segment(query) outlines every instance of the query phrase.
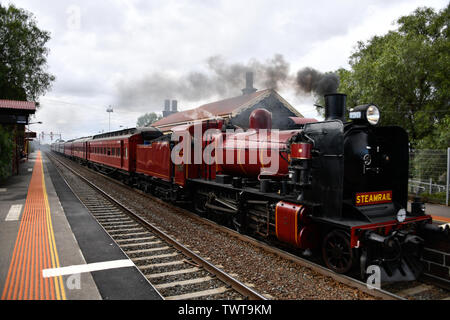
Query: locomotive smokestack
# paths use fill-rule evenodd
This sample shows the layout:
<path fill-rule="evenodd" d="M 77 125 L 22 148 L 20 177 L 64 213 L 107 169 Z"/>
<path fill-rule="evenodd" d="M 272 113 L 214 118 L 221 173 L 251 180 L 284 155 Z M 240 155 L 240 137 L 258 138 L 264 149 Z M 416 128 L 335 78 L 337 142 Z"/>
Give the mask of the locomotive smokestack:
<path fill-rule="evenodd" d="M 347 95 L 343 94 L 329 94 L 325 96 L 325 115 L 326 121 L 335 120 L 337 119 L 343 121 L 341 122 L 346 122 L 346 105 Z"/>
<path fill-rule="evenodd" d="M 242 91 L 244 96 L 245 95 L 251 94 L 257 91 L 258 90 L 253 87 L 254 80 L 254 76 L 253 72 L 247 72 L 246 75 L 246 89 L 245 87 Z"/>

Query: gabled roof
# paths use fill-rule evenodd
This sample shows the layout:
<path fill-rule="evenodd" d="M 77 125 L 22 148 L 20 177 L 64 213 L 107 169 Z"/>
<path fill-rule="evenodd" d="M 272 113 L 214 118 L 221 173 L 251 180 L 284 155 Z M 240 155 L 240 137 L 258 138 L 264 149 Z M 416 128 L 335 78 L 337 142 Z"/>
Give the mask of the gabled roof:
<path fill-rule="evenodd" d="M 162 130 L 167 130 L 174 126 L 197 120 L 213 119 L 219 117 L 229 117 L 234 116 L 258 103 L 273 94 L 275 95 L 278 100 L 295 114 L 300 117 L 303 116 L 296 110 L 276 92 L 272 89 L 267 89 L 250 94 L 227 99 L 207 104 L 195 109 L 181 112 L 173 114 L 154 123 L 152 126 L 159 128 Z"/>
<path fill-rule="evenodd" d="M 0 109 L 10 109 L 21 110 L 32 111 L 32 113 L 36 111 L 36 104 L 33 102 L 24 101 L 4 100 L 0 100 Z"/>

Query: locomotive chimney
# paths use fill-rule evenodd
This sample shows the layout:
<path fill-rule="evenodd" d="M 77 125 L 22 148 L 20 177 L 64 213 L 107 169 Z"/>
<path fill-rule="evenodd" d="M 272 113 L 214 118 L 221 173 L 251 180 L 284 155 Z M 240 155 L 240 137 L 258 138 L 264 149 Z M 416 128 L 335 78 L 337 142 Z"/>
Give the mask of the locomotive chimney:
<path fill-rule="evenodd" d="M 258 90 L 253 87 L 254 77 L 254 76 L 253 72 L 247 72 L 246 75 L 246 89 L 245 87 L 242 91 L 244 96 L 245 95 L 251 94 L 257 91 Z"/>
<path fill-rule="evenodd" d="M 325 115 L 326 121 L 335 120 L 341 120 L 343 123 L 346 122 L 346 105 L 347 95 L 343 94 L 329 94 L 325 96 Z"/>

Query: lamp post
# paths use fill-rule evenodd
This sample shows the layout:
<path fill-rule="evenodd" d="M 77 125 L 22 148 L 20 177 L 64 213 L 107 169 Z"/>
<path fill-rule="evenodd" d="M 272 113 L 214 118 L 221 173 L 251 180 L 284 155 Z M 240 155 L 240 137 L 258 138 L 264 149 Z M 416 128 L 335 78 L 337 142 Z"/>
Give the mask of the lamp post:
<path fill-rule="evenodd" d="M 114 112 L 112 107 L 110 106 L 108 107 L 106 111 L 109 113 L 109 132 L 111 131 L 111 127 L 110 122 L 111 113 L 112 113 Z"/>

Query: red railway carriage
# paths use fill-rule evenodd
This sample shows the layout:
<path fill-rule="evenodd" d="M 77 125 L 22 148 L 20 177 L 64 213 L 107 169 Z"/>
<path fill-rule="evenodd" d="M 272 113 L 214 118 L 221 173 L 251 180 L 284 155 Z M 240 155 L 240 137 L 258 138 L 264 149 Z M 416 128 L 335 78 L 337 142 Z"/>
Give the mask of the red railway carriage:
<path fill-rule="evenodd" d="M 88 158 L 88 151 L 87 153 L 88 147 L 88 143 L 91 139 L 90 137 L 88 138 L 83 138 L 75 140 L 72 143 L 72 156 L 78 160 L 83 162 L 87 160 Z"/>
<path fill-rule="evenodd" d="M 189 179 L 215 179 L 218 165 L 205 163 L 203 156 L 204 151 L 207 146 L 216 144 L 216 138 L 221 135 L 220 131 L 222 130 L 224 124 L 223 120 L 210 120 L 180 126 L 172 128 L 173 134 L 179 137 L 174 139 L 183 145 L 183 151 L 178 152 L 178 156 L 182 158 L 179 164 L 174 165 L 173 182 L 179 186 L 185 187 Z M 189 136 L 195 144 L 195 139 L 198 139 L 197 134 L 201 134 L 201 150 L 197 150 L 196 148 L 190 150 L 190 155 L 184 148 L 188 147 L 183 140 Z M 203 137 L 206 131 L 211 131 L 211 135 L 207 137 Z M 212 159 L 216 156 L 214 151 L 211 155 Z"/>
<path fill-rule="evenodd" d="M 147 141 L 152 140 L 162 135 L 160 131 L 154 128 L 140 128 L 138 129 L 128 129 L 116 132 L 108 133 L 95 136 L 87 142 L 88 154 L 87 158 L 90 163 L 101 167 L 110 173 L 114 172 L 121 176 L 128 176 L 136 171 L 136 162 L 137 146 L 143 144 Z"/>
<path fill-rule="evenodd" d="M 171 181 L 173 175 L 172 171 L 171 152 L 170 141 L 166 140 L 162 140 L 160 141 L 155 141 L 147 145 L 141 145 L 137 146 L 136 157 L 136 172 L 162 179 L 169 182 Z"/>
<path fill-rule="evenodd" d="M 51 145 L 51 150 L 57 153 L 64 154 L 64 142 L 56 142 Z"/>
<path fill-rule="evenodd" d="M 71 142 L 66 142 L 64 145 L 64 154 L 69 157 L 72 157 L 73 155 L 73 142 L 69 141 Z"/>
<path fill-rule="evenodd" d="M 132 140 L 130 141 L 131 136 L 121 136 L 121 137 L 97 140 L 91 140 L 89 143 L 89 151 L 88 153 L 90 162 L 96 163 L 110 167 L 124 170 L 129 171 L 127 170 L 134 171 L 130 163 L 133 160 L 129 153 L 130 144 L 134 144 Z"/>

